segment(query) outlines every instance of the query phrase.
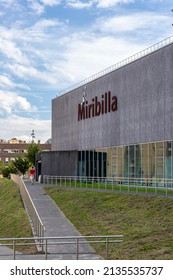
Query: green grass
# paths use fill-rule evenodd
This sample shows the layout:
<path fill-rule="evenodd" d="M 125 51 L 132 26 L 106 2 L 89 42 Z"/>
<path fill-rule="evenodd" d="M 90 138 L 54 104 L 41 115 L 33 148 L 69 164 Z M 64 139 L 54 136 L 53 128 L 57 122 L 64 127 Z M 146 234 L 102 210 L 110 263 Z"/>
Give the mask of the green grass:
<path fill-rule="evenodd" d="M 31 237 L 33 236 L 29 220 L 25 210 L 23 204 L 18 187 L 17 186 L 17 185 L 10 180 L 6 179 L 0 179 L 0 238 L 18 238 Z M 26 246 L 27 247 L 22 247 L 16 248 L 20 251 L 25 252 L 35 252 L 35 246 L 30 246 L 30 248 Z"/>
<path fill-rule="evenodd" d="M 123 243 L 115 244 L 110 244 L 110 259 L 166 259 L 173 260 L 173 199 L 164 197 L 143 196 L 100 192 L 92 192 L 83 190 L 65 189 L 59 189 L 56 187 L 46 187 L 45 189 L 68 218 L 80 232 L 83 235 L 109 235 L 120 234 L 124 235 L 124 239 Z M 93 243 L 93 246 L 99 254 L 105 257 L 105 246 L 96 247 Z"/>

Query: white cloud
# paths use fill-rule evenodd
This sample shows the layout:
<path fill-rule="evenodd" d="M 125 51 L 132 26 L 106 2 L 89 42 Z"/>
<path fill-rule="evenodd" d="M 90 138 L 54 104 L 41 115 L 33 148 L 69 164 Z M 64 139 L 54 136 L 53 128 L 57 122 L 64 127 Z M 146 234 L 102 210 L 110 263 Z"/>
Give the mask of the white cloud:
<path fill-rule="evenodd" d="M 46 6 L 46 5 L 49 6 L 53 6 L 58 5 L 63 1 L 59 0 L 39 0 Z"/>
<path fill-rule="evenodd" d="M 30 88 L 30 87 L 24 84 L 19 83 L 15 83 L 6 76 L 4 75 L 0 75 L 0 88 L 9 89 L 19 88 L 29 90 Z"/>
<path fill-rule="evenodd" d="M 16 4 L 18 2 L 15 0 L 1 0 L 1 4 L 3 5 L 10 6 L 13 4 Z"/>
<path fill-rule="evenodd" d="M 156 42 L 153 37 L 153 33 L 151 31 L 151 43 L 149 44 L 149 38 L 150 26 L 153 22 L 153 28 L 160 25 L 160 33 L 156 32 L 155 37 L 161 34 L 163 39 L 162 28 L 165 30 L 169 23 L 168 17 L 162 15 L 151 13 L 142 13 L 128 14 L 125 16 L 107 17 L 106 19 L 103 17 L 98 19 L 94 24 L 84 31 L 76 33 L 72 32 L 69 35 L 67 28 L 65 33 L 59 33 L 59 40 L 56 40 L 58 34 L 53 38 L 50 30 L 49 38 L 46 38 L 47 34 L 47 27 L 52 26 L 52 27 L 61 25 L 61 23 L 45 21 L 40 21 L 31 28 L 29 32 L 35 32 L 35 37 L 31 36 L 33 40 L 32 44 L 33 48 L 32 52 L 34 52 L 38 60 L 39 57 L 43 66 L 44 64 L 44 70 L 42 71 L 37 68 L 32 66 L 28 67 L 18 64 L 6 65 L 11 71 L 23 79 L 36 78 L 48 83 L 53 86 L 60 88 L 66 87 L 102 70 L 137 52 L 142 50 L 147 47 Z M 38 47 L 35 44 L 38 37 L 39 38 Z M 47 49 L 42 49 L 43 44 L 47 46 Z M 36 33 L 39 34 L 37 38 Z"/>
<path fill-rule="evenodd" d="M 161 31 L 161 28 L 165 28 L 165 25 L 169 25 L 169 21 L 171 20 L 171 16 L 170 19 L 168 16 L 154 13 L 150 12 L 143 12 L 139 13 L 134 13 L 122 16 L 118 15 L 114 17 L 106 18 L 108 19 L 102 18 L 98 19 L 96 22 L 95 26 L 103 32 L 106 32 L 110 34 L 116 33 L 129 32 L 135 32 L 135 30 L 143 29 L 144 31 L 144 35 L 148 33 L 152 25 L 152 33 L 154 28 L 158 28 L 158 24 L 159 25 Z"/>
<path fill-rule="evenodd" d="M 93 2 L 92 1 L 84 2 L 83 2 L 79 0 L 71 0 L 67 1 L 67 6 L 77 9 L 79 9 L 90 8 L 93 4 Z"/>
<path fill-rule="evenodd" d="M 7 76 L 1 75 L 0 76 L 0 87 L 14 88 L 15 86 L 15 85 Z"/>
<path fill-rule="evenodd" d="M 120 61 L 141 50 L 146 47 L 145 43 L 138 43 L 128 42 L 128 50 L 126 46 L 127 42 L 125 38 L 118 38 L 110 36 L 106 36 L 98 37 L 93 34 L 88 34 L 78 33 L 74 38 L 70 37 L 69 39 L 69 43 L 67 42 L 68 47 L 63 54 L 64 60 L 60 61 L 51 61 L 52 70 L 54 69 L 56 74 L 58 72 L 57 79 L 59 76 L 59 87 L 67 87 L 76 83 L 107 68 Z"/>
<path fill-rule="evenodd" d="M 140 12 L 142 13 L 128 14 L 125 16 L 119 16 L 107 18 L 103 17 L 97 20 L 90 29 L 83 32 L 73 33 L 68 37 L 64 37 L 61 39 L 63 51 L 60 59 L 55 60 L 50 58 L 50 71 L 55 73 L 57 76 L 59 88 L 67 87 L 81 81 L 82 80 L 117 63 L 142 50 L 149 47 L 154 43 L 163 39 L 168 36 L 172 26 L 169 27 L 169 22 L 170 18 L 167 16 L 154 13 L 149 13 Z M 163 35 L 165 29 L 168 33 Z M 158 33 L 158 24 L 160 28 Z M 152 31 L 151 28 L 151 23 L 152 25 Z"/>
<path fill-rule="evenodd" d="M 28 6 L 34 11 L 36 15 L 42 15 L 45 11 L 45 7 L 48 6 L 52 7 L 61 4 L 61 0 L 39 0 L 41 1 L 35 0 L 28 0 Z"/>
<path fill-rule="evenodd" d="M 27 30 L 35 30 L 38 34 L 38 32 L 42 33 L 40 32 L 44 32 L 50 28 L 55 28 L 56 26 L 56 28 L 60 27 L 64 27 L 64 24 L 57 20 L 49 19 L 42 19 L 44 20 L 40 20 L 35 23 L 35 25 L 31 26 L 33 27 Z"/>
<path fill-rule="evenodd" d="M 39 15 L 43 14 L 45 10 L 44 6 L 39 3 L 38 1 L 34 0 L 28 0 L 28 4 L 31 9 L 35 12 L 35 14 Z"/>
<path fill-rule="evenodd" d="M 28 142 L 32 140 L 31 136 L 31 132 L 34 128 L 36 139 L 35 137 L 35 141 L 40 140 L 41 140 L 43 144 L 45 141 L 51 137 L 51 121 L 49 120 L 42 120 L 35 118 L 30 118 L 20 117 L 14 114 L 5 119 L 0 119 L 0 127 L 3 129 L 5 126 L 5 138 L 1 132 L 1 138 L 6 139 L 10 139 L 14 137 L 18 139 L 29 141 Z"/>
<path fill-rule="evenodd" d="M 97 8 L 110 8 L 119 4 L 127 4 L 132 3 L 136 0 L 93 0 L 82 2 L 84 1 L 76 0 L 66 0 L 67 6 L 77 9 L 91 8 L 95 4 Z M 41 0 L 43 1 L 45 0 Z"/>
<path fill-rule="evenodd" d="M 85 78 L 113 64 L 146 47 L 146 43 L 145 37 L 150 31 L 150 26 L 152 23 L 152 28 L 160 26 L 160 32 L 168 23 L 168 17 L 162 15 L 151 13 L 146 13 L 142 13 L 128 14 L 124 16 L 108 17 L 101 17 L 96 20 L 94 24 L 84 31 L 80 32 L 80 27 L 78 33 L 74 33 L 71 27 L 57 20 L 51 19 L 47 19 L 39 20 L 29 27 L 21 29 L 7 29 L 0 27 L 0 51 L 7 56 L 8 60 L 2 64 L 5 71 L 9 70 L 12 75 L 32 84 L 38 82 L 45 86 L 51 85 L 60 88 L 70 83 L 75 83 L 81 79 Z M 142 32 L 141 42 L 133 43 L 133 39 L 139 38 L 139 36 L 134 37 L 135 31 Z M 133 37 L 127 39 L 127 31 L 129 37 L 133 31 Z M 18 87 L 26 86 L 21 82 Z M 5 41 L 7 48 L 4 48 Z M 127 51 L 127 41 L 129 46 Z M 5 81 L 2 82 L 5 86 Z M 118 37 L 115 36 L 117 33 Z"/>
<path fill-rule="evenodd" d="M 36 107 L 30 104 L 27 100 L 27 99 L 16 94 L 15 92 L 7 91 L 0 90 L 0 105 L 1 103 L 0 114 L 2 115 L 6 114 L 10 114 L 14 111 L 16 111 L 16 112 L 21 110 L 27 112 L 32 112 L 36 111 Z"/>
<path fill-rule="evenodd" d="M 18 111 L 22 110 L 27 112 L 27 111 L 29 112 L 34 111 L 32 112 L 36 111 L 36 107 L 31 105 L 27 100 L 26 98 L 20 96 L 16 96 L 15 105 L 14 104 L 15 108 L 15 111 L 20 110 Z"/>
<path fill-rule="evenodd" d="M 20 63 L 28 64 L 29 62 L 27 58 L 18 47 L 17 47 L 15 42 L 11 40 L 4 38 L 0 37 L 0 53 L 1 53 L 7 57 L 7 58 L 12 59 L 12 60 L 17 62 Z"/>
<path fill-rule="evenodd" d="M 109 8 L 117 5 L 118 4 L 127 4 L 132 3 L 136 0 L 95 0 L 95 1 L 97 4 L 97 8 Z"/>
<path fill-rule="evenodd" d="M 57 80 L 49 73 L 45 71 L 40 71 L 36 68 L 32 67 L 33 66 L 28 67 L 24 65 L 18 64 L 7 64 L 3 66 L 14 74 L 12 75 L 14 75 L 25 80 L 38 80 L 46 82 L 50 84 L 56 84 Z"/>
<path fill-rule="evenodd" d="M 1 3 L 0 4 L 5 7 L 14 7 L 12 8 L 16 7 L 20 7 L 19 1 L 17 0 L 2 0 L 0 1 Z"/>

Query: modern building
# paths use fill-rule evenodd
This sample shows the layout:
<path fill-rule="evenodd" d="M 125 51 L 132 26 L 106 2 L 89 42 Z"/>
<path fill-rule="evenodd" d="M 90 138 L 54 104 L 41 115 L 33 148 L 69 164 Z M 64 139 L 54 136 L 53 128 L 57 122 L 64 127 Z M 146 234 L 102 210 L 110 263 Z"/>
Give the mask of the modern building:
<path fill-rule="evenodd" d="M 157 178 L 161 181 L 165 178 L 173 178 L 173 36 L 97 74 L 65 91 L 59 96 L 52 100 L 52 141 L 51 152 L 47 153 L 42 153 L 42 175 L 108 177 L 143 178 L 149 179 Z"/>

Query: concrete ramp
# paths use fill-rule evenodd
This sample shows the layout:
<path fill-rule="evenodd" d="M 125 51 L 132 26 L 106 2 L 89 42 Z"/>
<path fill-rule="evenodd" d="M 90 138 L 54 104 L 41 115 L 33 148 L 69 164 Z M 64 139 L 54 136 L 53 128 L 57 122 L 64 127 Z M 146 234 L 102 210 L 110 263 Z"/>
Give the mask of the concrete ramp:
<path fill-rule="evenodd" d="M 70 221 L 66 217 L 64 214 L 51 198 L 45 191 L 41 183 L 36 182 L 33 186 L 29 180 L 24 180 L 25 184 L 28 191 L 42 222 L 43 222 L 44 226 L 46 230 L 45 233 L 45 237 L 68 237 L 81 236 L 81 235 Z M 49 243 L 56 241 L 54 240 L 48 242 L 48 255 L 48 259 L 76 259 L 76 244 L 69 244 L 75 242 L 75 240 L 70 238 L 65 240 L 57 240 L 57 242 L 62 241 L 62 244 L 50 245 Z M 79 244 L 79 259 L 89 259 L 87 260 L 96 259 L 103 259 L 98 255 L 96 254 L 94 249 L 87 243 L 85 244 Z M 64 245 L 64 242 L 69 243 Z M 85 241 L 87 240 L 82 240 Z"/>

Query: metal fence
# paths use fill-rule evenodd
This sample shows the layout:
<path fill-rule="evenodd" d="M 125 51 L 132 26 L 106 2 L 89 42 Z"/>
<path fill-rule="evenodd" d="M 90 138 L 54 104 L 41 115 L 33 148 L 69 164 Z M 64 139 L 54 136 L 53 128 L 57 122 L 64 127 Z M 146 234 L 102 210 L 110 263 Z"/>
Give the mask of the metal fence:
<path fill-rule="evenodd" d="M 167 38 L 145 49 L 115 64 L 110 67 L 103 70 L 91 76 L 72 86 L 67 88 L 59 93 L 58 96 L 59 96 L 82 86 L 92 81 L 120 68 L 141 58 L 162 48 L 172 43 L 173 43 L 173 36 L 171 36 Z"/>
<path fill-rule="evenodd" d="M 21 196 L 25 207 L 29 217 L 32 227 L 34 235 L 38 237 L 39 238 L 45 237 L 44 236 L 45 228 L 33 203 L 29 193 L 22 178 L 20 176 L 13 174 L 11 174 L 11 180 L 13 180 L 19 187 Z M 38 239 L 40 240 L 42 239 Z"/>
<path fill-rule="evenodd" d="M 153 195 L 157 195 L 164 196 L 173 195 L 173 180 L 164 178 L 138 178 L 116 177 L 96 177 L 74 176 L 55 176 L 43 175 L 43 184 L 45 185 L 63 187 L 63 188 L 68 187 L 72 188 L 99 191 L 125 192 L 132 193 L 141 193 Z"/>
<path fill-rule="evenodd" d="M 52 254 L 54 255 L 65 254 L 63 250 L 61 253 L 59 249 L 58 251 L 58 244 L 59 245 L 67 246 L 69 251 L 69 244 L 74 245 L 74 249 L 72 252 L 68 252 L 69 255 L 74 256 L 75 256 L 75 259 L 79 259 L 81 254 L 91 254 L 91 252 L 87 252 L 86 248 L 84 252 L 84 250 L 80 251 L 80 246 L 85 245 L 83 244 L 104 243 L 105 245 L 105 249 L 106 259 L 110 258 L 109 257 L 109 245 L 113 243 L 121 243 L 123 240 L 123 235 L 106 235 L 104 236 L 78 236 L 56 237 L 47 237 L 37 238 L 37 240 L 38 244 L 42 246 L 45 257 L 46 260 L 51 259 L 51 255 L 53 255 L 48 252 L 48 246 L 52 246 L 57 245 L 56 249 L 57 251 Z M 11 246 L 12 248 L 12 258 L 15 260 L 17 257 L 20 258 L 21 254 L 18 253 L 17 250 L 21 246 L 32 246 L 36 244 L 37 245 L 36 241 L 35 243 L 35 238 L 0 238 L 0 249 L 2 245 L 3 246 Z M 38 255 L 35 255 L 35 259 L 37 259 Z M 93 254 L 96 254 L 94 250 L 93 249 Z M 34 255 L 32 257 L 34 260 Z"/>

